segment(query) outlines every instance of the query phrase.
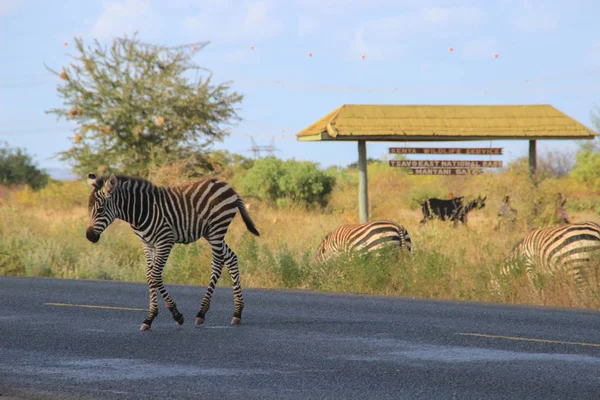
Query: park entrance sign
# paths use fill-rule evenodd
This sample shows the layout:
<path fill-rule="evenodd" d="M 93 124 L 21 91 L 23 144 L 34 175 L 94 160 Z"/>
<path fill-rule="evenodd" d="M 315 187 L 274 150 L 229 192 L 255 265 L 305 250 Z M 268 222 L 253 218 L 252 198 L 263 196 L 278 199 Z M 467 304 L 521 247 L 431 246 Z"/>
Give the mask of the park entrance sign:
<path fill-rule="evenodd" d="M 402 147 L 398 148 L 389 148 L 389 154 L 420 154 L 443 155 L 503 155 L 503 148 L 415 148 Z"/>
<path fill-rule="evenodd" d="M 390 160 L 388 165 L 395 167 L 419 168 L 423 167 L 434 168 L 502 168 L 504 162 L 500 161 L 470 160 Z"/>
<path fill-rule="evenodd" d="M 479 175 L 483 173 L 483 170 L 479 169 L 452 168 L 451 168 L 409 168 L 409 175 L 456 175 L 460 176 Z"/>
<path fill-rule="evenodd" d="M 529 144 L 529 166 L 531 177 L 536 173 L 536 140 L 591 140 L 599 136 L 596 132 L 582 124 L 550 105 L 342 105 L 296 134 L 297 141 L 356 141 L 358 145 L 358 164 L 359 186 L 358 201 L 360 222 L 368 222 L 367 171 L 366 141 L 391 142 L 406 144 L 410 142 L 458 142 L 504 140 L 527 140 Z M 415 170 L 436 168 L 436 174 L 467 174 L 467 171 L 480 171 L 483 166 L 475 168 L 455 167 L 410 167 L 411 173 Z M 489 153 L 472 153 L 473 149 L 452 149 L 466 153 L 434 153 L 435 149 L 422 149 L 423 153 L 392 153 L 397 154 L 435 154 L 502 155 Z M 400 151 L 408 151 L 406 147 L 399 147 Z"/>
<path fill-rule="evenodd" d="M 396 167 L 409 168 L 408 172 L 412 175 L 457 175 L 461 176 L 474 175 L 478 175 L 483 173 L 482 168 L 502 168 L 503 161 L 481 160 L 389 160 L 389 166 Z M 389 148 L 390 154 L 424 154 L 447 155 L 502 155 L 502 148 Z"/>

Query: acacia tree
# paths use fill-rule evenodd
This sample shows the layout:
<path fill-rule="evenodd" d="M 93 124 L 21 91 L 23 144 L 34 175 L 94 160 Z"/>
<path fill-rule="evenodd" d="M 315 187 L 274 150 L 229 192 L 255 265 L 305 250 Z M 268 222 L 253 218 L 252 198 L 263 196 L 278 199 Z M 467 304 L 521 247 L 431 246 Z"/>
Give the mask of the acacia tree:
<path fill-rule="evenodd" d="M 199 164 L 206 164 L 206 151 L 211 144 L 224 138 L 228 134 L 227 127 L 239 120 L 235 106 L 242 101 L 242 95 L 230 90 L 230 82 L 213 85 L 210 76 L 202 77 L 203 69 L 191 61 L 201 44 L 170 48 L 142 43 L 135 36 L 115 39 L 110 46 L 103 46 L 96 39 L 92 46 L 86 46 L 81 38 L 75 38 L 77 55 L 71 57 L 73 61 L 59 72 L 46 67 L 63 80 L 57 87 L 58 95 L 63 101 L 64 108 L 49 109 L 45 112 L 77 123 L 72 148 L 57 154 L 61 160 L 70 162 L 78 173 L 101 170 L 146 175 L 151 167 L 191 158 Z"/>

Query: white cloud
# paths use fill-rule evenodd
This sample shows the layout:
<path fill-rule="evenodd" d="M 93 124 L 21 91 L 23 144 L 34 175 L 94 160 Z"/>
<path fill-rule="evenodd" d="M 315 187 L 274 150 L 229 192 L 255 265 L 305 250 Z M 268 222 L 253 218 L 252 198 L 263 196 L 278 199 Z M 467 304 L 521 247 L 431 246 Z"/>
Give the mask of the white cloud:
<path fill-rule="evenodd" d="M 306 16 L 299 16 L 298 19 L 298 34 L 301 36 L 308 36 L 317 33 L 319 30 L 319 21 L 315 18 L 310 17 Z"/>
<path fill-rule="evenodd" d="M 465 43 L 460 50 L 464 56 L 472 58 L 492 58 L 497 51 L 497 43 L 495 40 L 483 39 L 476 39 Z"/>
<path fill-rule="evenodd" d="M 452 29 L 459 30 L 467 25 L 475 25 L 480 24 L 485 20 L 485 15 L 482 10 L 475 8 L 458 8 L 446 9 L 437 7 L 433 7 L 399 15 L 370 20 L 363 23 L 359 29 L 371 38 L 378 40 L 403 40 L 407 35 L 425 33 L 449 35 L 453 34 Z"/>
<path fill-rule="evenodd" d="M 391 7 L 404 8 L 415 5 L 423 4 L 426 0 L 403 0 L 401 1 L 395 0 L 317 0 L 295 0 L 295 7 L 306 9 L 316 9 L 321 12 L 337 11 L 338 13 L 342 10 L 350 8 L 358 8 L 363 10 L 368 9 L 380 9 L 384 7 Z"/>
<path fill-rule="evenodd" d="M 366 52 L 370 55 L 375 53 L 376 59 L 392 59 L 398 57 L 402 52 L 400 46 L 418 36 L 427 35 L 431 37 L 448 37 L 455 36 L 473 27 L 484 23 L 486 16 L 482 9 L 470 7 L 457 7 L 451 8 L 430 7 L 393 16 L 369 20 L 362 22 L 354 34 L 354 39 L 349 49 L 350 53 Z"/>
<path fill-rule="evenodd" d="M 262 1 L 246 2 L 244 6 L 242 2 L 234 4 L 227 0 L 206 2 L 199 15 L 186 18 L 184 26 L 188 33 L 204 37 L 217 42 L 235 42 L 257 40 L 269 38 L 276 36 L 283 30 L 283 23 L 278 19 L 272 16 L 269 11 L 270 2 Z"/>
<path fill-rule="evenodd" d="M 151 0 L 125 0 L 121 2 L 117 1 L 105 1 L 103 4 L 103 12 L 95 23 L 92 29 L 92 33 L 95 37 L 104 39 L 131 33 L 138 31 L 146 36 L 158 36 L 160 28 L 159 19 L 153 14 Z"/>
<path fill-rule="evenodd" d="M 593 43 L 590 49 L 587 53 L 585 58 L 588 63 L 595 67 L 596 67 L 600 66 L 600 40 L 598 40 L 594 43 Z"/>
<path fill-rule="evenodd" d="M 402 53 L 402 48 L 398 43 L 384 42 L 375 43 L 366 41 L 361 32 L 355 32 L 354 37 L 349 49 L 347 56 L 351 59 L 357 59 L 363 54 L 369 60 L 376 60 L 378 61 L 398 58 Z"/>
<path fill-rule="evenodd" d="M 24 0 L 0 0 L 0 16 L 4 16 L 8 15 L 13 11 L 24 3 Z"/>
<path fill-rule="evenodd" d="M 531 33 L 537 33 L 555 31 L 558 27 L 558 17 L 554 15 L 550 14 L 537 13 L 537 14 L 532 13 L 528 14 L 521 14 L 515 17 L 512 24 L 514 32 Z"/>
<path fill-rule="evenodd" d="M 542 2 L 536 1 L 522 1 L 514 10 L 514 16 L 512 19 L 512 27 L 513 31 L 521 33 L 540 33 L 553 31 L 557 29 L 559 24 L 558 14 L 549 10 L 549 5 L 546 1 Z"/>
<path fill-rule="evenodd" d="M 247 64 L 249 60 L 248 52 L 243 50 L 236 50 L 234 51 L 226 52 L 219 55 L 219 58 L 224 62 L 230 64 L 243 64 L 241 63 Z"/>
<path fill-rule="evenodd" d="M 240 27 L 241 32 L 248 35 L 256 34 L 262 37 L 270 37 L 274 36 L 282 30 L 282 24 L 276 20 L 270 19 L 267 10 L 267 6 L 265 2 L 256 2 L 250 4 L 247 8 L 247 12 Z"/>

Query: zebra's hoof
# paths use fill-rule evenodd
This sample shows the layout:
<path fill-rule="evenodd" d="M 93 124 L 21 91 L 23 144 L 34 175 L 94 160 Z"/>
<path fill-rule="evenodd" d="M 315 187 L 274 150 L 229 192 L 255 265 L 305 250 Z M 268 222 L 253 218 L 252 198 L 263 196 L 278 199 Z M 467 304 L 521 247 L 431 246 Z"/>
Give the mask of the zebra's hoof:
<path fill-rule="evenodd" d="M 145 323 L 143 323 L 140 328 L 140 331 L 149 331 L 151 330 L 151 326 Z"/>
<path fill-rule="evenodd" d="M 195 321 L 195 324 L 198 325 L 202 325 L 204 322 L 205 321 L 204 318 L 200 317 L 197 317 Z"/>
<path fill-rule="evenodd" d="M 183 325 L 184 321 L 184 318 L 182 314 L 179 319 L 176 319 L 176 324 L 180 326 Z"/>
<path fill-rule="evenodd" d="M 241 318 L 235 317 L 233 317 L 231 323 L 231 325 L 237 325 L 241 324 Z"/>

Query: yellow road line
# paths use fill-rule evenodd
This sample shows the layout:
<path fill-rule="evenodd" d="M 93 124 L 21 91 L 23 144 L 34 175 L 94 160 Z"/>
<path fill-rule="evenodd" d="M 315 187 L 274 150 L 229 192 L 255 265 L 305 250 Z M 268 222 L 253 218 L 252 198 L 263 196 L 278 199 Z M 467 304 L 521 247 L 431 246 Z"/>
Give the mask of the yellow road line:
<path fill-rule="evenodd" d="M 496 335 L 483 334 L 473 333 L 456 333 L 456 335 L 469 336 L 500 339 L 504 339 L 518 341 L 526 341 L 542 343 L 565 344 L 570 345 L 574 345 L 594 347 L 600 347 L 600 344 L 579 342 L 572 342 L 552 340 L 545 339 L 529 338 L 516 337 Z"/>
<path fill-rule="evenodd" d="M 87 308 L 111 309 L 120 310 L 144 311 L 146 311 L 146 309 L 137 308 L 117 307 L 112 306 L 90 305 L 75 304 L 59 303 L 44 303 L 45 305 L 54 306 L 78 307 Z"/>

